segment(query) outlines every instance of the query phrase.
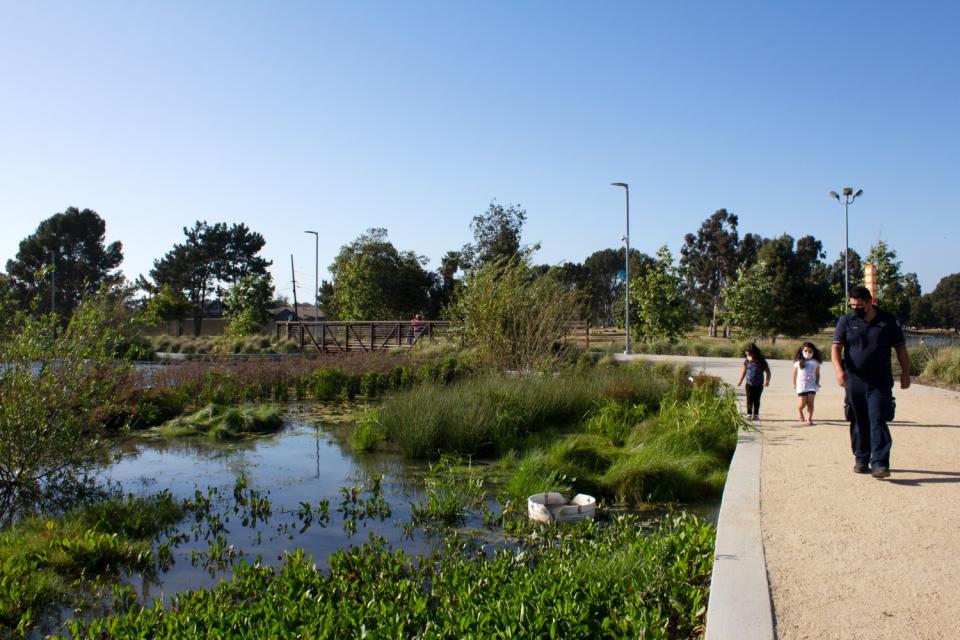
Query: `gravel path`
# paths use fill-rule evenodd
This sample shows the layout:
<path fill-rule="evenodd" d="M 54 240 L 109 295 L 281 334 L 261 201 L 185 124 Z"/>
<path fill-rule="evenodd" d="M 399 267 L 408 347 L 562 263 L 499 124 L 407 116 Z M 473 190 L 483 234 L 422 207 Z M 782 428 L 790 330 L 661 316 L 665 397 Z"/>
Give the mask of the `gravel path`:
<path fill-rule="evenodd" d="M 824 362 L 813 426 L 801 425 L 797 417 L 796 396 L 790 385 L 791 361 L 770 361 L 773 380 L 762 396 L 760 426 L 763 442 L 761 477 L 761 521 L 777 636 L 781 640 L 810 639 L 925 639 L 960 638 L 960 619 L 956 611 L 960 587 L 960 392 L 915 385 L 905 391 L 896 386 L 897 420 L 892 423 L 891 477 L 885 481 L 853 473 L 848 427 L 842 416 L 842 389 L 837 385 L 832 365 Z M 690 357 L 681 359 L 735 384 L 740 371 L 740 360 Z"/>

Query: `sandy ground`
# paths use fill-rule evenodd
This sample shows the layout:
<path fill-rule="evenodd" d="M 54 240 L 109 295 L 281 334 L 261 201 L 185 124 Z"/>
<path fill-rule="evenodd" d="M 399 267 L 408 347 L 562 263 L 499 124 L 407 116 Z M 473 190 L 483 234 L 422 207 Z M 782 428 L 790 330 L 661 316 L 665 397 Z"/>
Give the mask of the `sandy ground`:
<path fill-rule="evenodd" d="M 960 638 L 960 469 L 960 392 L 918 385 L 902 390 L 896 384 L 897 418 L 892 424 L 891 478 L 882 480 L 854 473 L 848 426 L 842 417 L 842 394 L 830 362 L 824 362 L 813 426 L 801 425 L 797 417 L 796 396 L 790 385 L 791 362 L 771 360 L 772 382 L 762 396 L 760 415 L 763 450 L 761 477 L 761 520 L 777 637 L 781 640 L 810 639 L 928 639 Z M 690 364 L 735 383 L 740 371 L 740 360 L 686 357 Z"/>

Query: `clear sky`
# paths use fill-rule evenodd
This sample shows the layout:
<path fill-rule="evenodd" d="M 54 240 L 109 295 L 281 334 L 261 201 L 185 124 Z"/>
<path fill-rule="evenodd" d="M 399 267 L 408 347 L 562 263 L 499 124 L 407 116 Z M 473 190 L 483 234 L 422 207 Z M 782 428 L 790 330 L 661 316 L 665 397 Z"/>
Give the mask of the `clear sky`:
<path fill-rule="evenodd" d="M 960 5 L 950 2 L 399 2 L 67 2 L 0 0 L 0 265 L 41 221 L 69 206 L 95 209 L 107 222 L 107 241 L 122 240 L 128 278 L 147 272 L 195 220 L 243 222 L 265 236 L 279 294 L 290 294 L 290 255 L 294 254 L 300 299 L 313 297 L 314 239 L 303 230 L 319 230 L 320 279 L 340 247 L 371 227 L 386 227 L 396 247 L 426 255 L 435 269 L 442 254 L 472 240 L 468 223 L 492 201 L 521 204 L 529 213 L 523 243 L 541 242 L 539 262 L 581 261 L 595 250 L 619 246 L 624 230 L 623 192 L 607 185 L 622 180 L 631 186 L 631 245 L 651 255 L 665 243 L 678 258 L 683 236 L 721 206 L 740 216 L 740 233 L 813 235 L 822 241 L 832 263 L 843 249 L 844 208 L 826 194 L 848 185 L 865 191 L 850 209 L 850 246 L 863 255 L 878 238 L 887 242 L 928 293 L 944 275 L 959 272 L 960 134 Z"/>

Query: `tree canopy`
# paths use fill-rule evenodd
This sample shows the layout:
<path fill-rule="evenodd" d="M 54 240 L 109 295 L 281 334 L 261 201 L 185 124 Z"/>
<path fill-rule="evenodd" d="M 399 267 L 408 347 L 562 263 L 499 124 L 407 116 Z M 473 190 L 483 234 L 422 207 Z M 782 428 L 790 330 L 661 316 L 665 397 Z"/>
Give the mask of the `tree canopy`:
<path fill-rule="evenodd" d="M 752 235 L 744 245 L 741 255 L 741 244 L 737 229 L 738 217 L 724 209 L 719 209 L 704 221 L 696 234 L 686 234 L 681 252 L 680 264 L 686 276 L 687 284 L 702 315 L 710 318 L 711 334 L 715 331 L 724 291 L 728 283 L 734 280 L 741 265 L 749 266 L 757 249 L 758 237 Z"/>
<path fill-rule="evenodd" d="M 466 245 L 461 252 L 464 266 L 477 269 L 487 263 L 511 259 L 520 252 L 520 240 L 527 213 L 518 203 L 504 206 L 493 200 L 485 212 L 474 217 L 470 225 L 474 236 L 474 243 Z"/>
<path fill-rule="evenodd" d="M 792 337 L 797 337 L 818 331 L 834 318 L 830 308 L 834 300 L 827 277 L 826 266 L 822 261 L 824 255 L 821 242 L 809 235 L 795 241 L 791 236 L 785 234 L 778 238 L 767 240 L 758 251 L 757 260 L 765 262 L 766 272 L 772 283 L 765 305 L 756 312 L 770 315 L 776 333 Z"/>
<path fill-rule="evenodd" d="M 205 221 L 197 221 L 192 228 L 183 227 L 185 242 L 175 245 L 162 259 L 156 260 L 150 274 L 153 284 L 141 280 L 141 285 L 153 292 L 166 283 L 175 291 L 182 292 L 193 306 L 195 334 L 199 335 L 201 321 L 206 314 L 207 303 L 218 286 L 233 284 L 246 275 L 263 275 L 271 262 L 257 255 L 265 244 L 265 239 L 242 223 L 229 226 L 225 223 L 217 223 L 210 225 Z"/>
<path fill-rule="evenodd" d="M 27 307 L 33 304 L 42 309 L 50 310 L 52 284 L 53 290 L 53 305 L 61 317 L 68 317 L 86 295 L 97 290 L 102 286 L 117 283 L 122 277 L 116 270 L 123 258 L 121 242 L 114 242 L 104 246 L 106 223 L 94 210 L 71 207 L 41 222 L 34 233 L 21 241 L 15 258 L 7 262 L 6 269 L 21 305 Z"/>
<path fill-rule="evenodd" d="M 674 342 L 693 326 L 693 309 L 684 287 L 683 280 L 673 264 L 673 257 L 665 244 L 658 250 L 656 260 L 653 265 L 637 277 L 632 279 L 631 302 L 635 303 L 637 320 L 631 324 L 637 339 L 650 343 L 660 339 Z"/>
<path fill-rule="evenodd" d="M 387 229 L 371 228 L 351 243 L 343 246 L 333 262 L 328 268 L 332 276 L 332 282 L 321 287 L 323 307 L 330 317 L 346 320 L 371 320 L 404 318 L 423 311 L 427 307 L 428 293 L 434 284 L 435 277 L 424 269 L 427 259 L 410 251 L 400 252 L 387 238 Z"/>

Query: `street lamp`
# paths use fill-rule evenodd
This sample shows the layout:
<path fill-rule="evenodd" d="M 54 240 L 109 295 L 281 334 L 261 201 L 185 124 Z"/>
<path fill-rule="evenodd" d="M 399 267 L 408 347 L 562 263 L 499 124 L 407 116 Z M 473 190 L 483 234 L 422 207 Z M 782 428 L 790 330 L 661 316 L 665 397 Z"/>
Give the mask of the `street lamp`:
<path fill-rule="evenodd" d="M 844 197 L 843 201 L 838 193 L 830 190 L 829 195 L 845 206 L 845 241 L 844 264 L 845 273 L 844 274 L 845 295 L 844 304 L 849 301 L 849 232 L 848 211 L 849 205 L 853 203 L 855 199 L 863 194 L 863 190 L 858 188 L 855 193 L 851 187 L 846 187 L 841 191 Z"/>
<path fill-rule="evenodd" d="M 319 295 L 318 272 L 318 248 L 319 236 L 318 232 L 309 230 L 304 233 L 315 235 L 315 310 L 314 319 L 315 321 L 319 319 Z"/>
<path fill-rule="evenodd" d="M 629 187 L 627 183 L 619 182 L 614 182 L 611 186 L 624 188 L 626 199 L 626 233 L 623 238 L 626 246 L 625 263 L 625 354 L 631 354 L 630 341 L 629 316 L 629 308 L 630 304 L 629 297 L 629 253 L 630 249 L 629 236 Z"/>

